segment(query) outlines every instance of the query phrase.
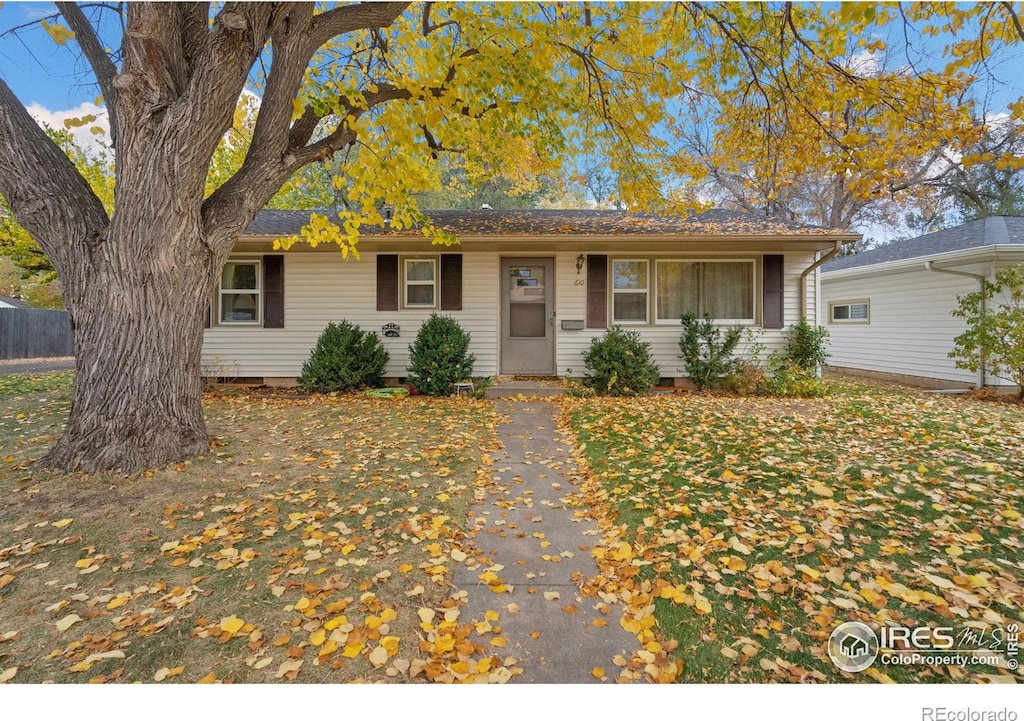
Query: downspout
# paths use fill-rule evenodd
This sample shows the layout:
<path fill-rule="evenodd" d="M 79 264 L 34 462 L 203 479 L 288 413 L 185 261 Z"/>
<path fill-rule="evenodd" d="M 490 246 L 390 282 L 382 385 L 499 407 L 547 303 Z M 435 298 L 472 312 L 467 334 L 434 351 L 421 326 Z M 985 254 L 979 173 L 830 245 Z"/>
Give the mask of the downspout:
<path fill-rule="evenodd" d="M 840 240 L 835 240 L 833 248 L 802 272 L 800 276 L 798 289 L 799 293 L 799 297 L 800 319 L 806 318 L 807 314 L 806 283 L 807 276 L 823 264 L 834 257 L 840 252 L 843 242 Z M 817 326 L 817 314 L 814 323 Z"/>
<path fill-rule="evenodd" d="M 981 292 L 981 302 L 980 311 L 982 316 L 984 317 L 986 310 L 984 295 L 986 276 L 968 272 L 936 267 L 933 265 L 933 261 L 929 260 L 924 262 L 926 271 L 943 273 L 972 278 L 979 281 L 979 288 Z M 986 383 L 986 358 L 984 349 L 979 348 L 979 364 L 976 385 L 978 389 L 984 388 Z"/>

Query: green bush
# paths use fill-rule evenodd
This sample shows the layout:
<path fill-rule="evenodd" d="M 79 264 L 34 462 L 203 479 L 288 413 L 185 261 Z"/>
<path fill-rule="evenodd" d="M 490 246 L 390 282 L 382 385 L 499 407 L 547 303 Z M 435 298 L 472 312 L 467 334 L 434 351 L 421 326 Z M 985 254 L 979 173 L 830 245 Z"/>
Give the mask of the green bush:
<path fill-rule="evenodd" d="M 783 351 L 783 356 L 786 361 L 801 368 L 817 372 L 819 368 L 825 364 L 830 355 L 827 351 L 828 337 L 828 330 L 822 326 L 811 326 L 805 317 L 799 322 L 790 328 L 787 335 L 786 345 Z"/>
<path fill-rule="evenodd" d="M 1024 265 L 1001 268 L 995 275 L 994 282 L 985 281 L 983 289 L 958 298 L 958 308 L 952 312 L 952 316 L 965 319 L 968 330 L 954 338 L 954 348 L 949 354 L 959 368 L 977 371 L 983 357 L 988 372 L 993 376 L 1010 380 L 1017 385 L 1018 397 L 1024 399 Z"/>
<path fill-rule="evenodd" d="M 660 371 L 651 358 L 650 344 L 641 341 L 638 331 L 628 331 L 613 325 L 602 337 L 592 339 L 590 347 L 584 354 L 584 363 L 588 373 L 583 382 L 601 395 L 624 396 L 635 396 L 649 391 L 660 380 Z"/>
<path fill-rule="evenodd" d="M 814 369 L 805 368 L 794 363 L 784 361 L 773 364 L 772 371 L 766 382 L 766 390 L 769 395 L 784 397 L 821 397 L 827 394 L 827 387 Z"/>
<path fill-rule="evenodd" d="M 339 323 L 328 323 L 303 366 L 298 381 L 299 389 L 322 393 L 378 386 L 382 383 L 384 367 L 390 357 L 375 332 L 363 331 L 357 326 L 344 320 Z"/>
<path fill-rule="evenodd" d="M 723 329 L 715 324 L 706 313 L 701 321 L 694 314 L 684 314 L 681 320 L 684 330 L 679 342 L 685 373 L 699 390 L 721 387 L 726 377 L 734 373 L 737 367 L 737 360 L 732 356 L 742 336 L 742 328 L 734 327 Z"/>
<path fill-rule="evenodd" d="M 455 383 L 464 381 L 472 376 L 475 357 L 468 353 L 470 335 L 451 317 L 432 314 L 420 329 L 410 349 L 410 364 L 408 368 L 408 379 L 418 393 L 433 396 L 446 396 L 451 394 Z"/>

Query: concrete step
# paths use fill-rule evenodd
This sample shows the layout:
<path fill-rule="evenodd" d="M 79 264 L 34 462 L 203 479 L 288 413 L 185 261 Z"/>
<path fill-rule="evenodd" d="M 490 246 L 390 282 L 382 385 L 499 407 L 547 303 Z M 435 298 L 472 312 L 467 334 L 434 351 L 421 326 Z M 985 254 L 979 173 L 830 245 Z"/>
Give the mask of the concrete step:
<path fill-rule="evenodd" d="M 485 390 L 485 397 L 490 399 L 514 397 L 519 395 L 528 396 L 552 396 L 563 395 L 566 390 L 561 379 L 551 376 L 507 376 L 495 379 L 494 383 Z"/>

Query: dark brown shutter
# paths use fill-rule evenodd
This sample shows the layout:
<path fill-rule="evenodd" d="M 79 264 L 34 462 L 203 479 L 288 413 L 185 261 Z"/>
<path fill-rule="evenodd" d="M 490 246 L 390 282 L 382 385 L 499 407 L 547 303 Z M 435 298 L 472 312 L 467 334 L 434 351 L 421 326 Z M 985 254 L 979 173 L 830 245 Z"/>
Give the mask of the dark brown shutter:
<path fill-rule="evenodd" d="M 399 307 L 399 262 L 398 255 L 377 254 L 377 311 L 396 311 Z"/>
<path fill-rule="evenodd" d="M 440 259 L 440 310 L 462 310 L 462 254 L 441 254 Z"/>
<path fill-rule="evenodd" d="M 608 260 L 606 255 L 587 255 L 587 328 L 607 328 L 607 286 Z"/>
<path fill-rule="evenodd" d="M 763 327 L 775 329 L 784 327 L 784 288 L 783 255 L 763 255 L 763 281 L 762 285 L 763 295 Z"/>
<path fill-rule="evenodd" d="M 283 256 L 277 255 L 268 255 L 263 258 L 264 319 L 263 328 L 284 328 L 284 266 Z"/>
<path fill-rule="evenodd" d="M 213 302 L 211 301 L 206 305 L 204 328 L 211 328 L 212 324 Z"/>

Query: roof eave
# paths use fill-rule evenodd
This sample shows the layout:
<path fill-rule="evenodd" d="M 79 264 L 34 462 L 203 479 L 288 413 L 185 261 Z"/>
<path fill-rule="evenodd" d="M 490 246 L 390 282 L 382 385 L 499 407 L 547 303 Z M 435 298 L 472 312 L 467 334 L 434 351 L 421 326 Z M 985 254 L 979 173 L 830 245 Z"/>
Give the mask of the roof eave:
<path fill-rule="evenodd" d="M 492 251 L 508 252 L 541 249 L 575 252 L 604 250 L 611 251 L 622 248 L 623 244 L 655 250 L 679 250 L 681 246 L 696 250 L 709 250 L 724 246 L 736 250 L 748 250 L 766 247 L 797 250 L 825 250 L 833 247 L 836 241 L 846 244 L 856 242 L 861 236 L 856 234 L 794 233 L 765 235 L 751 234 L 649 235 L 465 235 L 456 246 L 432 245 L 424 235 L 404 234 L 367 235 L 360 238 L 358 247 L 365 252 L 382 252 L 412 250 L 423 252 L 424 248 L 442 249 L 446 248 L 485 252 Z M 235 248 L 257 248 L 273 242 L 285 236 L 270 234 L 240 236 Z M 311 250 L 304 244 L 298 244 L 296 248 Z"/>
<path fill-rule="evenodd" d="M 923 269 L 926 261 L 930 261 L 936 264 L 961 265 L 978 262 L 1008 259 L 1024 259 L 1024 245 L 1002 244 L 982 246 L 940 253 L 924 255 L 880 263 L 876 263 L 835 270 L 824 269 L 822 276 L 823 281 L 851 278 L 869 275 L 884 275 L 919 270 Z"/>

